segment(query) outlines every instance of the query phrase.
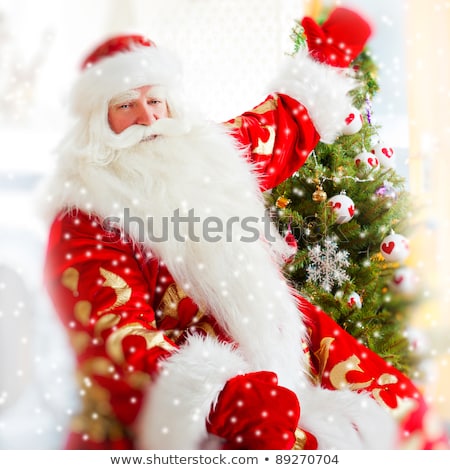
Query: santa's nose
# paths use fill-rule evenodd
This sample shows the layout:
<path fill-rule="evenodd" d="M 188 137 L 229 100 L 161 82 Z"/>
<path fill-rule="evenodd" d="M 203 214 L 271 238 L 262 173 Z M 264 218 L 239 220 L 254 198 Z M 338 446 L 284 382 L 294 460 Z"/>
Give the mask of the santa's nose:
<path fill-rule="evenodd" d="M 152 108 L 152 107 L 146 104 L 142 104 L 138 107 L 136 119 L 136 124 L 145 125 L 150 125 L 156 121 L 157 117 Z"/>

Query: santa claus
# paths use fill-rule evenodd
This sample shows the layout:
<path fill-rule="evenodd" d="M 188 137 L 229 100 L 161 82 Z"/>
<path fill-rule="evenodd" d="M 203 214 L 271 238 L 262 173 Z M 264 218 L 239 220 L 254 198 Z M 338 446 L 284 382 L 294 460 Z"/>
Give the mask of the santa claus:
<path fill-rule="evenodd" d="M 268 221 L 263 194 L 298 170 L 319 141 L 334 142 L 352 105 L 347 92 L 355 85 L 343 70 L 361 50 L 371 31 L 367 22 L 354 12 L 338 7 L 322 27 L 305 18 L 308 48 L 290 59 L 267 99 L 250 111 L 221 125 L 203 121 L 186 109 L 176 91 L 181 80 L 179 66 L 169 53 L 139 35 L 113 37 L 104 42 L 87 57 L 73 91 L 73 109 L 76 123 L 60 146 L 56 172 L 48 185 L 47 211 L 51 221 L 44 279 L 56 309 L 68 333 L 76 360 L 82 400 L 78 414 L 74 417 L 66 447 L 74 449 L 366 449 L 403 447 L 413 439 L 415 447 L 424 448 L 441 445 L 442 435 L 425 432 L 429 411 L 413 383 L 343 331 L 325 314 L 297 294 L 281 273 L 290 249 Z"/>

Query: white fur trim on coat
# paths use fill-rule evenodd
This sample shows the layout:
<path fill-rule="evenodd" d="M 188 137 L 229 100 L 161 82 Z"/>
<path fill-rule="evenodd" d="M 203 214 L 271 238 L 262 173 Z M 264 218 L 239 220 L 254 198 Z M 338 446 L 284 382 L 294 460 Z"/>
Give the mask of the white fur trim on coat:
<path fill-rule="evenodd" d="M 301 50 L 294 56 L 289 56 L 279 75 L 271 85 L 270 91 L 286 94 L 295 99 L 305 106 L 320 136 L 321 141 L 325 143 L 332 143 L 342 132 L 345 120 L 351 110 L 352 102 L 348 92 L 355 87 L 356 82 L 345 74 L 348 70 L 340 69 L 316 61 L 310 57 L 306 50 Z"/>
<path fill-rule="evenodd" d="M 219 449 L 220 442 L 211 439 L 206 430 L 206 422 L 212 405 L 228 380 L 236 376 L 253 370 L 231 345 L 217 342 L 214 338 L 206 337 L 192 336 L 182 348 L 163 363 L 163 369 L 157 380 L 148 390 L 135 427 L 139 449 L 204 449 L 216 444 Z M 368 394 L 347 390 L 327 390 L 312 384 L 304 385 L 297 393 L 301 408 L 299 427 L 310 432 L 317 438 L 319 450 L 343 449 L 356 450 L 387 450 L 395 448 L 398 426 L 389 410 L 375 402 Z"/>
<path fill-rule="evenodd" d="M 301 408 L 300 427 L 312 433 L 317 439 L 319 449 L 324 450 L 337 449 L 360 450 L 364 449 L 371 450 L 389 450 L 395 448 L 398 431 L 398 424 L 391 413 L 387 408 L 380 405 L 366 393 L 360 393 L 346 389 L 340 390 L 329 390 L 316 386 L 310 385 L 297 393 Z"/>
<path fill-rule="evenodd" d="M 204 443 L 208 436 L 206 429 L 206 421 L 211 410 L 211 406 L 226 383 L 231 378 L 248 371 L 249 367 L 237 352 L 228 344 L 219 343 L 215 339 L 207 337 L 192 336 L 186 345 L 164 362 L 163 370 L 157 380 L 149 389 L 136 426 L 139 447 L 143 449 L 198 449 L 203 448 Z"/>

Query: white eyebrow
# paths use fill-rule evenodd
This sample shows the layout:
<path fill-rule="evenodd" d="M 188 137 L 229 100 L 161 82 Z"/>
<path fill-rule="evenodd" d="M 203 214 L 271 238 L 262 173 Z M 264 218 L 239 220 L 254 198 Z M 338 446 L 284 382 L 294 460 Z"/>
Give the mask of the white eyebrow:
<path fill-rule="evenodd" d="M 165 88 L 161 86 L 155 85 L 150 88 L 146 94 L 147 98 L 158 98 L 163 100 L 166 99 L 166 93 Z"/>
<path fill-rule="evenodd" d="M 119 94 L 115 96 L 111 99 L 109 104 L 111 105 L 115 105 L 124 103 L 137 99 L 139 96 L 139 92 L 135 90 L 129 90 L 127 91 Z"/>

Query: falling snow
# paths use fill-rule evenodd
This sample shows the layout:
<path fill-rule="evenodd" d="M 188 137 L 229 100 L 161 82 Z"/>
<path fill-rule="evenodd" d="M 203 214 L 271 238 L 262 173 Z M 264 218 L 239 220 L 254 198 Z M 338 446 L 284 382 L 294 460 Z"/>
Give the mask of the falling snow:
<path fill-rule="evenodd" d="M 350 264 L 348 259 L 349 253 L 344 250 L 340 250 L 336 242 L 327 236 L 323 242 L 308 248 L 310 264 L 307 268 L 308 275 L 307 280 L 318 285 L 329 293 L 335 286 L 340 286 L 346 281 L 350 279 L 345 269 Z"/>

